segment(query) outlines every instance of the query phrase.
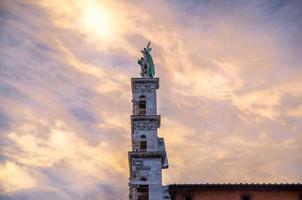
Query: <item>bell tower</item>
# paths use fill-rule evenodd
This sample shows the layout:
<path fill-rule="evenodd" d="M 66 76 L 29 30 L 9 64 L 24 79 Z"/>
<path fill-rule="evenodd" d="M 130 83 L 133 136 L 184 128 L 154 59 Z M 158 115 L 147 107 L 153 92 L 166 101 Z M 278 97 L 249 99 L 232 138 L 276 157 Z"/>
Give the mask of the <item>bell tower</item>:
<path fill-rule="evenodd" d="M 129 200 L 160 200 L 164 199 L 164 189 L 162 185 L 162 169 L 168 168 L 168 162 L 165 147 L 164 139 L 158 137 L 157 129 L 160 127 L 160 115 L 157 114 L 156 91 L 159 87 L 159 78 L 155 78 L 153 77 L 155 73 L 153 61 L 151 54 L 150 41 L 145 49 L 142 50 L 143 56 L 138 62 L 141 67 L 141 78 L 131 78 L 132 96 L 133 112 L 131 116 L 131 129 L 132 151 L 128 152 L 128 157 L 130 174 L 129 181 Z"/>

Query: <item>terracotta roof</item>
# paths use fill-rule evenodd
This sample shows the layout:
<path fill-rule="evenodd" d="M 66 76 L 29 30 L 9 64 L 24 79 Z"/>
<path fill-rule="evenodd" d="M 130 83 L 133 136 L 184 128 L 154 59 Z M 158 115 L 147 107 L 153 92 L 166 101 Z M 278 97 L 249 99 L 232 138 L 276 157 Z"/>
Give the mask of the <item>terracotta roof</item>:
<path fill-rule="evenodd" d="M 234 183 L 236 184 L 232 183 L 214 184 L 207 183 L 203 184 L 174 184 L 168 185 L 169 189 L 169 192 L 173 192 L 177 190 L 201 190 L 205 191 L 210 190 L 248 190 L 277 191 L 297 191 L 302 192 L 302 184 L 300 183 L 278 183 L 280 184 L 274 183 L 275 184 L 269 183 L 238 183 L 240 184 Z"/>

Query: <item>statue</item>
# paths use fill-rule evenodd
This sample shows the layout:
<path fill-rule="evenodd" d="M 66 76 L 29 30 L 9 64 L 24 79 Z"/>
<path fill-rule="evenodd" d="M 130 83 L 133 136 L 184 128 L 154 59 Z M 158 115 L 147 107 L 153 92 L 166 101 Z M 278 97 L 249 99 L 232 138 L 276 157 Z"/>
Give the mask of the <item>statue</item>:
<path fill-rule="evenodd" d="M 150 53 L 152 49 L 150 46 L 151 42 L 149 41 L 147 45 L 147 47 L 140 51 L 143 53 L 143 57 L 140 58 L 140 60 L 138 60 L 138 63 L 141 67 L 141 77 L 146 78 L 153 78 L 155 74 L 155 70 L 153 61 L 152 57 Z"/>

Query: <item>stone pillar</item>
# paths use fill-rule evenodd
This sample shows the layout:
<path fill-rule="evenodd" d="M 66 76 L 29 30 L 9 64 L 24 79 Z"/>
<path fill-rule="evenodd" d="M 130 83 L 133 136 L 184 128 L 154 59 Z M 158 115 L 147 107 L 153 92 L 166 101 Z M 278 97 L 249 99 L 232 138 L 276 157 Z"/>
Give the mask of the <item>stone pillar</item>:
<path fill-rule="evenodd" d="M 168 162 L 165 148 L 164 139 L 158 137 L 157 130 L 160 126 L 160 115 L 157 115 L 156 90 L 159 88 L 159 78 L 131 78 L 132 93 L 133 113 L 131 117 L 131 129 L 132 151 L 128 152 L 129 168 L 130 172 L 129 185 L 129 200 L 160 200 L 164 199 L 164 195 L 162 183 L 162 169 L 168 168 Z"/>

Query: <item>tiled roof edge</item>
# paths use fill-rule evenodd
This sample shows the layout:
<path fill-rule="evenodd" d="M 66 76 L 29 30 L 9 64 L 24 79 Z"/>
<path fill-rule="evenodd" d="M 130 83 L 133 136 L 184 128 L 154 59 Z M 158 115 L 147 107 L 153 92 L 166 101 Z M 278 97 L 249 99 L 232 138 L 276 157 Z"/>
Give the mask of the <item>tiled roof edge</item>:
<path fill-rule="evenodd" d="M 281 190 L 288 191 L 301 191 L 302 193 L 302 184 L 300 183 L 206 183 L 202 184 L 172 184 L 168 185 L 168 187 L 170 191 L 181 190 L 181 189 L 186 190 L 274 190 L 283 191 Z"/>

